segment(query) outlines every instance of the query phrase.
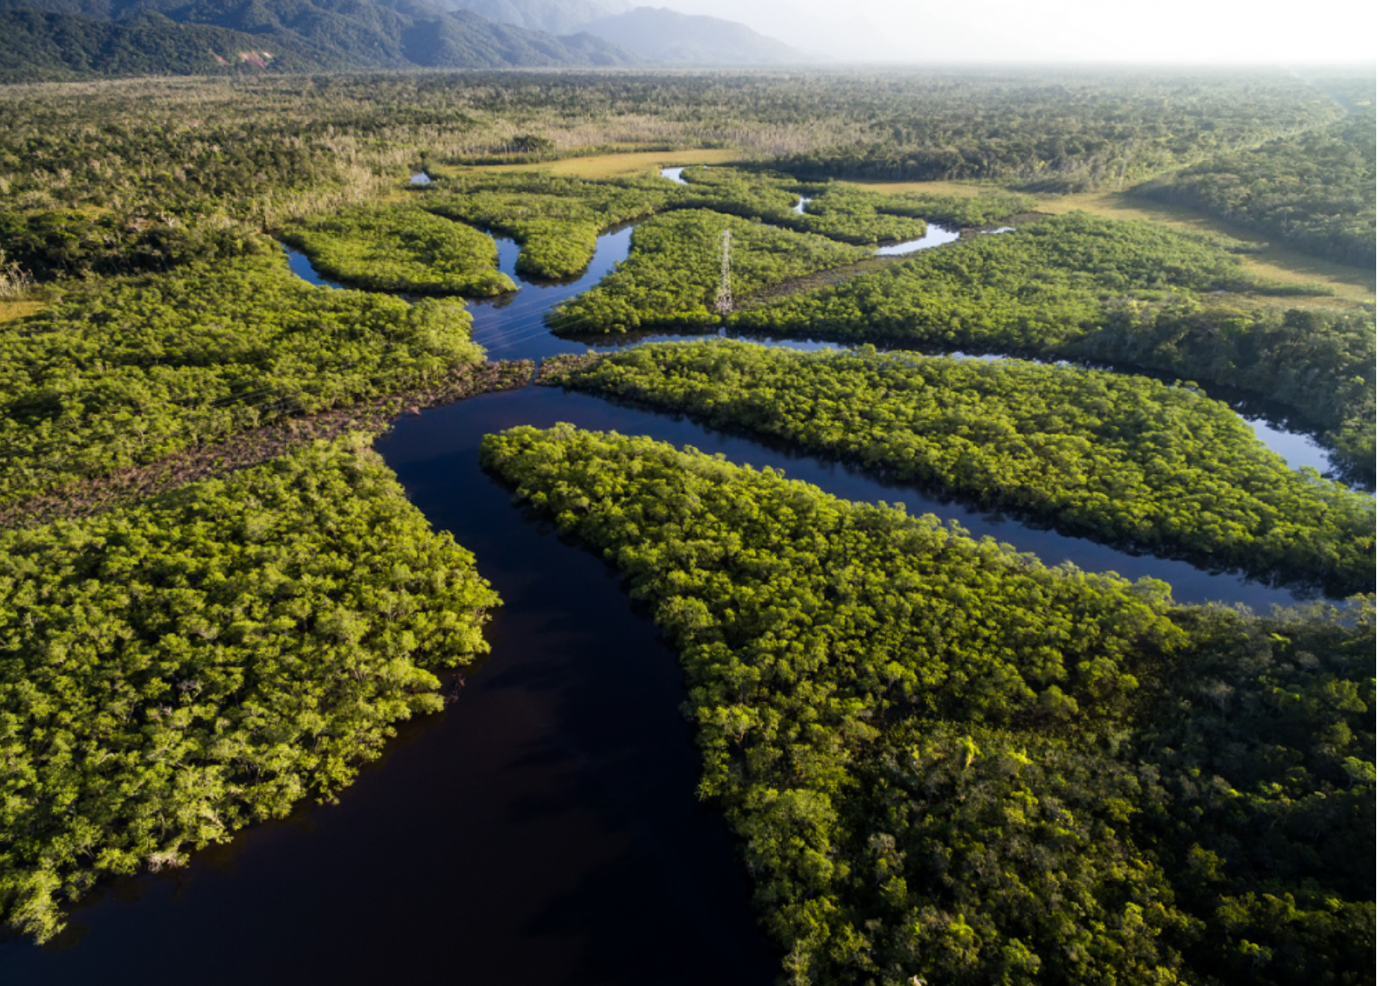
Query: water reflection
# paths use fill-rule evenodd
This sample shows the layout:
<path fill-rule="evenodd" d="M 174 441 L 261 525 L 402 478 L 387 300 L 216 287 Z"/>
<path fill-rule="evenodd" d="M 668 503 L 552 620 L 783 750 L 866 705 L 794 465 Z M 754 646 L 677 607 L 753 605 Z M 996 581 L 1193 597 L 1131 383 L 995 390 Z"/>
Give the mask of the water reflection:
<path fill-rule="evenodd" d="M 960 232 L 935 223 L 928 223 L 924 237 L 877 248 L 873 254 L 877 256 L 893 256 L 904 255 L 954 242 L 960 238 Z"/>

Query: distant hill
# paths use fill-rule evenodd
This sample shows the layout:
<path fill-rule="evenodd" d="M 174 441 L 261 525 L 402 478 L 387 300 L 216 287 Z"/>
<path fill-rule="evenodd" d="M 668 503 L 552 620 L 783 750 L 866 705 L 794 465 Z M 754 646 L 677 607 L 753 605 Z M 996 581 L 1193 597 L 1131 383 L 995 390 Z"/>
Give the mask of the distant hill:
<path fill-rule="evenodd" d="M 584 25 L 583 29 L 655 62 L 706 64 L 764 64 L 803 63 L 812 60 L 809 56 L 779 41 L 761 34 L 740 23 L 702 15 L 688 15 L 664 8 L 639 7 L 625 13 L 598 18 Z"/>
<path fill-rule="evenodd" d="M 688 15 L 665 8 L 637 7 L 633 10 L 628 0 L 438 0 L 454 8 L 475 12 L 490 20 L 531 29 L 565 33 L 583 30 L 612 42 L 653 62 L 705 64 L 768 64 L 810 62 L 810 56 L 737 22 L 706 16 Z"/>
<path fill-rule="evenodd" d="M 585 25 L 596 19 L 624 12 L 633 6 L 625 0 L 437 0 L 448 8 L 469 10 L 495 22 L 561 35 L 576 33 L 585 29 Z"/>
<path fill-rule="evenodd" d="M 271 67 L 289 72 L 327 67 L 314 52 L 303 51 L 296 45 L 264 42 L 260 37 L 214 27 L 180 24 L 156 14 L 143 14 L 119 24 L 72 15 L 23 10 L 0 13 L 0 83 L 72 80 L 96 75 L 117 76 L 156 74 L 201 74 L 230 71 L 236 66 Z"/>
<path fill-rule="evenodd" d="M 340 68 L 607 66 L 638 62 L 638 57 L 601 38 L 586 34 L 563 37 L 492 22 L 469 11 L 448 11 L 417 0 L 61 0 L 0 0 L 0 81 L 73 78 L 90 75 L 183 74 L 212 73 L 246 67 L 286 71 Z"/>

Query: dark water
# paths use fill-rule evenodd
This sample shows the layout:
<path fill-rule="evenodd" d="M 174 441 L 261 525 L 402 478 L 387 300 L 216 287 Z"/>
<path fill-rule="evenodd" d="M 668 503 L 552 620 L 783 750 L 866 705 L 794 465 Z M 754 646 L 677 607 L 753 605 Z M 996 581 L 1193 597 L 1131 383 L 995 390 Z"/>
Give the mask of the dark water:
<path fill-rule="evenodd" d="M 505 603 L 486 634 L 494 650 L 485 664 L 470 671 L 449 712 L 405 725 L 383 761 L 368 768 L 335 806 L 306 806 L 287 821 L 255 827 L 228 845 L 196 854 L 185 871 L 115 881 L 73 912 L 71 932 L 42 950 L 21 940 L 0 945 L 0 983 L 373 983 L 409 980 L 528 984 L 771 984 L 779 961 L 755 927 L 744 874 L 721 817 L 694 799 L 698 757 L 678 707 L 684 696 L 675 658 L 632 607 L 611 570 L 594 554 L 562 544 L 547 526 L 512 506 L 508 493 L 477 468 L 480 436 L 522 423 L 547 427 L 559 421 L 694 446 L 741 463 L 774 466 L 846 499 L 903 503 L 912 513 L 931 512 L 1055 562 L 1166 580 L 1180 602 L 1221 600 L 1259 607 L 1294 601 L 1291 593 L 1178 562 L 1133 555 L 882 484 L 846 467 L 709 431 L 689 421 L 619 406 L 590 396 L 532 387 L 480 397 L 402 420 L 378 448 L 431 522 L 471 550 Z M 590 287 L 625 254 L 630 230 L 604 236 L 590 272 L 568 284 L 526 285 L 513 297 L 474 306 L 475 336 L 495 357 L 516 358 L 585 351 L 584 344 L 556 340 L 539 323 L 549 305 Z M 502 269 L 515 276 L 516 245 L 499 240 Z M 305 257 L 288 255 L 295 271 L 318 283 Z M 801 349 L 824 343 L 781 342 Z"/>
<path fill-rule="evenodd" d="M 83 937 L 65 952 L 15 942 L 0 948 L 0 983 L 328 983 L 455 982 L 531 984 L 771 984 L 777 962 L 750 912 L 745 875 L 720 816 L 694 799 L 698 762 L 688 727 L 677 710 L 684 697 L 675 658 L 631 606 L 600 557 L 561 545 L 549 529 L 510 506 L 509 494 L 478 471 L 476 450 L 480 435 L 530 418 L 522 399 L 529 391 L 465 402 L 465 415 L 413 418 L 380 446 L 422 511 L 471 550 L 506 604 L 487 632 L 493 657 L 470 675 L 448 713 L 408 725 L 401 740 L 331 807 L 310 806 L 288 821 L 250 829 L 228 847 L 197 854 L 185 873 L 123 880 L 72 918 Z M 543 389 L 536 396 L 558 408 L 560 394 Z"/>

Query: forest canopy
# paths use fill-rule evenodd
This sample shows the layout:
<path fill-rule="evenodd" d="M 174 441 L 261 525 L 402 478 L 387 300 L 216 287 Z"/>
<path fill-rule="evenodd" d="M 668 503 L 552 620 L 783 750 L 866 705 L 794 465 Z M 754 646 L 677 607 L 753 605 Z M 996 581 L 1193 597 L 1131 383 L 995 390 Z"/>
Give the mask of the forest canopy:
<path fill-rule="evenodd" d="M 655 343 L 604 355 L 545 361 L 543 381 L 621 399 L 856 463 L 880 474 L 1058 525 L 1063 531 L 1213 565 L 1232 565 L 1275 579 L 1323 585 L 1337 595 L 1374 590 L 1374 500 L 1309 472 L 1292 471 L 1229 407 L 1186 387 L 1167 386 L 1152 379 L 1069 366 L 1046 366 L 1018 361 L 981 361 L 873 351 L 800 353 L 716 339 L 697 343 Z"/>
<path fill-rule="evenodd" d="M 797 277 L 858 262 L 870 256 L 869 249 L 846 246 L 817 235 L 800 233 L 704 210 L 687 210 L 656 217 L 635 228 L 628 258 L 591 290 L 555 308 L 548 320 L 553 330 L 561 334 L 623 333 L 645 328 L 703 329 L 721 323 L 721 315 L 713 309 L 721 281 L 722 235 L 729 230 L 732 238 L 731 288 L 735 297 L 745 297 Z"/>
<path fill-rule="evenodd" d="M 1200 209 L 1260 231 L 1308 253 L 1369 270 L 1375 262 L 1375 118 L 1371 103 L 1365 111 L 1349 115 L 1328 127 L 1278 139 L 1254 148 L 1217 157 L 1139 187 L 1135 193 Z"/>
<path fill-rule="evenodd" d="M 704 764 L 700 795 L 720 803 L 740 838 L 766 927 L 785 952 L 782 974 L 793 983 L 1003 983 L 1350 982 L 1370 967 L 1373 944 L 1374 681 L 1372 600 L 1348 614 L 1323 608 L 1259 619 L 1226 609 L 1176 609 L 1165 584 L 1045 568 L 1031 558 L 892 508 L 839 501 L 805 484 L 641 438 L 582 432 L 565 424 L 544 432 L 524 426 L 484 439 L 483 460 L 525 502 L 607 557 L 680 651 Z"/>
<path fill-rule="evenodd" d="M 437 379 L 455 366 L 482 361 L 484 351 L 469 340 L 471 318 L 459 303 L 426 300 L 413 305 L 387 295 L 312 287 L 293 275 L 280 255 L 247 257 L 232 263 L 187 265 L 170 274 L 99 283 L 76 289 L 44 312 L 0 326 L 0 502 L 158 459 L 200 441 L 224 436 L 288 414 L 321 410 L 388 394 Z"/>
<path fill-rule="evenodd" d="M 1198 381 L 1238 387 L 1292 406 L 1331 433 L 1353 475 L 1370 482 L 1373 478 L 1374 322 L 1370 311 L 1316 308 L 1281 310 L 1261 299 L 1295 292 L 1258 281 L 1239 264 L 1232 241 L 1175 231 L 1143 221 L 1118 221 L 1076 213 L 1037 221 L 1000 236 L 976 237 L 831 287 L 779 299 L 734 314 L 728 324 L 742 332 L 999 353 L 1095 359 L 1178 374 Z"/>
<path fill-rule="evenodd" d="M 282 239 L 305 252 L 320 273 L 341 282 L 367 290 L 488 297 L 517 289 L 509 277 L 497 271 L 497 248 L 489 236 L 464 224 L 448 221 L 414 206 L 389 204 L 334 212 L 287 226 Z"/>
<path fill-rule="evenodd" d="M 332 443 L 314 443 L 255 469 L 196 484 L 139 505 L 88 519 L 0 533 L 0 734 L 8 766 L 0 785 L 0 915 L 5 923 L 43 941 L 62 928 L 59 904 L 79 898 L 100 877 L 182 864 L 189 850 L 222 840 L 248 823 L 284 816 L 303 797 L 328 798 L 351 781 L 359 765 L 377 756 L 397 721 L 441 708 L 435 671 L 463 664 L 488 650 L 479 630 L 498 597 L 477 574 L 472 555 L 429 526 L 361 434 Z"/>

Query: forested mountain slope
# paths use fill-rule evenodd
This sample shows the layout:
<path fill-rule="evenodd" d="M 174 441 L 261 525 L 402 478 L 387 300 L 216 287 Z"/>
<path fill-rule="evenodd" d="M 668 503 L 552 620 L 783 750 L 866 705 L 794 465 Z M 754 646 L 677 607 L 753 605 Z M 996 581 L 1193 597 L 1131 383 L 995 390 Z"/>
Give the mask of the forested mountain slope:
<path fill-rule="evenodd" d="M 285 69 L 438 67 L 459 68 L 616 65 L 634 61 L 636 57 L 604 40 L 586 34 L 565 38 L 492 22 L 468 11 L 446 11 L 417 0 L 262 0 L 248 5 L 221 0 L 0 0 L 0 8 L 17 27 L 5 32 L 3 79 L 14 81 L 91 74 L 214 73 L 235 65 Z M 58 18 L 36 16 L 35 11 L 66 16 Z M 206 33 L 214 27 L 236 34 Z"/>
<path fill-rule="evenodd" d="M 312 47 L 295 42 L 266 38 L 213 26 L 180 24 L 157 14 L 142 14 L 116 24 L 75 15 L 26 10 L 0 12 L 0 83 L 72 79 L 91 75 L 124 76 L 155 74 L 201 74 L 230 71 L 234 66 L 266 66 L 289 71 L 328 67 L 334 63 Z"/>

